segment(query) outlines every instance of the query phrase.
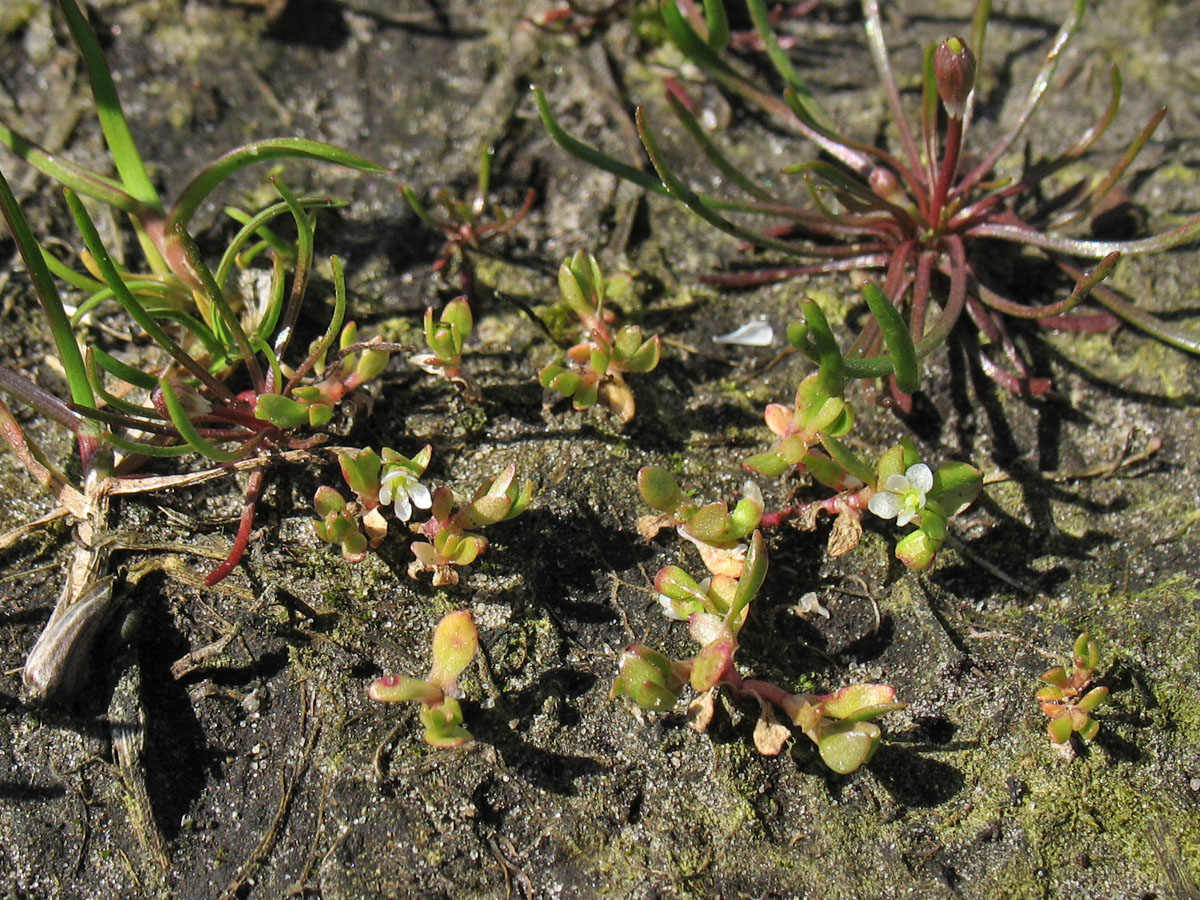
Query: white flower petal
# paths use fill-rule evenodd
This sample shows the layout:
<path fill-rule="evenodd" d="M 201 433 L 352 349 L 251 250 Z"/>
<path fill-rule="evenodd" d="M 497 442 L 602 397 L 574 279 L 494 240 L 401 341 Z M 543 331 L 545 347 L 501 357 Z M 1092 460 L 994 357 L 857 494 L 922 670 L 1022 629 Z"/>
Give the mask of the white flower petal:
<path fill-rule="evenodd" d="M 770 324 L 762 321 L 752 321 L 744 324 L 733 331 L 723 335 L 713 337 L 713 342 L 746 346 L 765 347 L 772 345 L 775 339 L 774 330 Z"/>
<path fill-rule="evenodd" d="M 868 509 L 875 515 L 885 519 L 895 518 L 901 512 L 901 504 L 898 495 L 887 490 L 872 494 L 868 502 Z"/>
<path fill-rule="evenodd" d="M 430 509 L 432 504 L 432 496 L 427 486 L 418 481 L 409 488 L 408 493 L 410 500 L 415 507 L 422 509 Z"/>
<path fill-rule="evenodd" d="M 412 507 L 407 494 L 401 494 L 395 499 L 394 509 L 396 516 L 402 521 L 408 521 L 412 514 Z"/>
<path fill-rule="evenodd" d="M 883 487 L 886 491 L 896 494 L 906 494 L 911 488 L 910 482 L 906 476 L 899 474 L 891 474 L 885 481 Z"/>
<path fill-rule="evenodd" d="M 911 486 L 923 495 L 932 489 L 934 481 L 933 474 L 929 466 L 923 463 L 917 463 L 907 469 L 905 475 Z"/>
<path fill-rule="evenodd" d="M 901 527 L 906 525 L 915 518 L 916 512 L 906 509 L 899 512 L 896 518 L 897 525 Z"/>
<path fill-rule="evenodd" d="M 747 478 L 744 483 L 742 489 L 742 495 L 754 501 L 761 507 L 764 505 L 763 495 L 758 485 L 751 479 Z"/>
<path fill-rule="evenodd" d="M 669 618 L 678 621 L 682 621 L 686 619 L 687 615 L 681 615 L 677 610 L 674 602 L 671 598 L 661 592 L 658 596 L 658 601 L 663 613 Z"/>

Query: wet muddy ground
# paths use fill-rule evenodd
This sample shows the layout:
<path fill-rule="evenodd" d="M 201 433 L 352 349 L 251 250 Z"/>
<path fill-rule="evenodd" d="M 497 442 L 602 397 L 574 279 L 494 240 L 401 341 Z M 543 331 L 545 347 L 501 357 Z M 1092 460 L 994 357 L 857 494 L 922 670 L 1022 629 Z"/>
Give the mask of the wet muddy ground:
<path fill-rule="evenodd" d="M 232 538 L 240 494 L 234 478 L 119 503 L 117 528 L 159 548 L 117 553 L 123 592 L 139 620 L 130 638 L 106 637 L 86 692 L 69 708 L 34 708 L 22 698 L 19 669 L 55 599 L 72 538 L 63 524 L 36 531 L 0 558 L 0 896 L 15 898 L 216 897 L 829 897 L 1194 898 L 1200 895 L 1200 561 L 1196 511 L 1200 493 L 1200 362 L 1131 331 L 1082 336 L 1021 329 L 1019 343 L 1057 388 L 1050 400 L 1016 399 L 989 382 L 970 348 L 936 354 L 915 417 L 905 422 L 859 395 L 859 440 L 880 449 L 907 435 L 932 459 L 968 459 L 990 480 L 930 573 L 909 574 L 891 558 L 894 530 L 875 521 L 855 552 L 832 561 L 823 553 L 828 529 L 771 533 L 771 573 L 742 636 L 741 666 L 796 690 L 887 680 L 910 706 L 886 717 L 887 742 L 864 769 L 833 776 L 802 737 L 771 759 L 753 750 L 754 708 L 724 696 L 707 735 L 689 730 L 682 714 L 649 716 L 607 697 L 619 649 L 636 640 L 690 654 L 687 634 L 660 615 L 650 584 L 661 565 L 696 566 L 695 553 L 667 534 L 648 544 L 637 535 L 639 466 L 667 465 L 704 498 L 734 498 L 744 477 L 740 460 L 768 446 L 762 407 L 790 399 L 807 363 L 711 340 L 756 317 L 782 332 L 805 292 L 855 315 L 854 281 L 843 275 L 731 294 L 701 284 L 701 274 L 739 261 L 739 248 L 683 211 L 568 158 L 545 137 L 527 87 L 540 82 L 570 130 L 616 153 L 628 152 L 631 107 L 643 102 L 679 166 L 700 182 L 711 175 L 671 122 L 660 92 L 663 75 L 683 77 L 746 166 L 768 178 L 809 153 L 696 79 L 639 12 L 573 36 L 529 27 L 544 4 L 293 0 L 281 12 L 246 3 L 105 0 L 91 9 L 138 140 L 167 196 L 213 156 L 252 138 L 292 134 L 339 143 L 397 170 L 394 179 L 289 163 L 281 169 L 291 187 L 350 199 L 319 222 L 317 254 L 345 260 L 353 315 L 366 332 L 418 343 L 422 310 L 454 296 L 457 283 L 430 270 L 441 241 L 404 206 L 396 185 L 470 195 L 479 148 L 495 146 L 494 197 L 512 211 L 532 185 L 537 204 L 513 234 L 474 255 L 477 324 L 466 365 L 483 390 L 479 404 L 397 359 L 336 440 L 412 452 L 433 443 L 432 480 L 466 490 L 513 462 L 539 486 L 532 510 L 490 531 L 491 550 L 451 588 L 408 578 L 409 550 L 397 539 L 352 567 L 310 529 L 315 487 L 339 482 L 334 464 L 274 468 L 246 563 L 214 590 L 197 581 Z M 1068 144 L 1103 111 L 1110 62 L 1126 77 L 1123 112 L 1088 164 L 1105 169 L 1160 103 L 1171 110 L 1129 179 L 1140 228 L 1169 228 L 1200 207 L 1200 4 L 1097 1 L 1062 68 L 1073 79 L 1051 94 L 1027 136 L 1036 155 Z M 557 263 L 580 247 L 636 279 L 627 314 L 668 339 L 661 367 L 633 382 L 639 409 L 633 423 L 551 402 L 534 378 L 556 349 L 526 311 L 553 301 Z M 104 164 L 84 78 L 60 20 L 37 3 L 8 0 L 0 11 L 0 115 L 79 163 Z M 473 611 L 485 651 L 462 680 L 472 745 L 447 752 L 424 745 L 414 709 L 369 702 L 365 686 L 383 672 L 423 673 L 433 624 L 456 607 Z M 838 119 L 869 141 L 884 117 L 854 3 L 831 2 L 797 25 L 797 63 Z M 1083 628 L 1096 635 L 1111 696 L 1097 740 L 1071 761 L 1051 747 L 1033 692 Z M 1061 2 L 997 2 L 977 129 L 994 136 L 1021 98 L 1065 11 Z M 1113 283 L 1174 321 L 1196 325 L 1200 256 L 1195 247 L 1121 264 Z M 47 336 L 9 241 L 0 241 L 4 355 L 52 387 Z M 928 1 L 889 12 L 889 34 L 908 89 L 924 42 L 968 29 L 969 4 Z M 0 162 L 39 234 L 73 241 L 57 188 L 6 154 Z M 7 452 L 0 459 L 0 510 L 13 526 L 52 508 Z M 265 166 L 245 171 L 221 202 L 266 203 Z M 201 211 L 202 239 L 216 249 L 229 234 L 216 206 Z M 31 416 L 25 425 L 65 460 L 69 441 Z M 770 507 L 784 504 L 796 481 L 759 478 Z M 328 316 L 329 283 L 312 292 L 310 329 Z M 796 602 L 815 591 L 830 618 L 800 616 Z"/>

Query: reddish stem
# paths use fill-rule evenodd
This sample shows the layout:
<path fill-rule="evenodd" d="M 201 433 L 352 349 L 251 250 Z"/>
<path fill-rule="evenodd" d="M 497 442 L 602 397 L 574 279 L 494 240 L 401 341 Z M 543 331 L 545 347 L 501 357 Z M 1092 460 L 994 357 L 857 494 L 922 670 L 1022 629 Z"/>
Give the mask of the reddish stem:
<path fill-rule="evenodd" d="M 933 201 L 929 211 L 929 225 L 936 230 L 940 227 L 945 201 L 951 183 L 957 170 L 963 135 L 962 118 L 948 117 L 944 154 L 933 196 Z"/>
<path fill-rule="evenodd" d="M 224 561 L 208 574 L 204 582 L 206 586 L 212 586 L 220 582 L 237 566 L 247 549 L 252 530 L 257 504 L 265 482 L 265 468 L 258 468 L 250 472 L 247 488 L 244 497 L 244 504 L 236 537 L 229 553 Z"/>

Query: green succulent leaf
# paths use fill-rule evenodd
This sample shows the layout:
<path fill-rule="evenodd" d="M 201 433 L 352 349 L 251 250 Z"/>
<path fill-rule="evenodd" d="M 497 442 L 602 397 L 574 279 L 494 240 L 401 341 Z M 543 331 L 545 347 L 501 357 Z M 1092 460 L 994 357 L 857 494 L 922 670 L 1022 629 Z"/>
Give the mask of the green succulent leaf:
<path fill-rule="evenodd" d="M 722 502 L 715 502 L 706 505 L 697 510 L 687 521 L 686 528 L 688 533 L 699 540 L 709 543 L 715 543 L 729 540 L 728 533 L 728 506 Z"/>
<path fill-rule="evenodd" d="M 736 644 L 732 636 L 725 636 L 709 643 L 703 647 L 694 660 L 689 680 L 693 689 L 698 692 L 705 692 L 718 683 L 731 666 Z"/>
<path fill-rule="evenodd" d="M 464 609 L 447 614 L 441 619 L 435 630 L 432 644 L 433 666 L 426 681 L 448 692 L 452 690 L 459 676 L 474 656 L 478 647 L 478 632 L 470 613 Z"/>
<path fill-rule="evenodd" d="M 637 486 L 644 501 L 653 509 L 670 514 L 675 512 L 685 498 L 673 474 L 665 468 L 654 466 L 648 466 L 640 469 L 637 475 Z"/>
<path fill-rule="evenodd" d="M 755 531 L 749 543 L 742 576 L 738 579 L 737 586 L 726 620 L 735 635 L 740 628 L 749 605 L 760 589 L 765 579 L 768 567 L 768 559 L 761 530 Z"/>
<path fill-rule="evenodd" d="M 621 655 L 618 675 L 610 690 L 610 699 L 627 696 L 640 707 L 652 711 L 665 711 L 674 706 L 684 683 L 676 671 L 673 663 L 661 653 L 641 644 L 629 645 Z"/>
<path fill-rule="evenodd" d="M 254 414 L 257 419 L 269 422 L 279 428 L 290 429 L 302 427 L 309 424 L 310 407 L 291 398 L 271 393 L 264 393 L 257 396 L 255 400 Z"/>
<path fill-rule="evenodd" d="M 440 749 L 450 749 L 461 746 L 473 740 L 473 736 L 462 725 L 463 715 L 460 704 L 454 698 L 446 697 L 439 705 L 423 706 L 419 712 L 419 717 L 425 728 L 424 740 L 429 744 Z"/>
<path fill-rule="evenodd" d="M 940 542 L 933 540 L 926 531 L 919 528 L 897 542 L 895 550 L 896 557 L 908 568 L 913 570 L 922 571 L 930 567 L 940 546 Z"/>
<path fill-rule="evenodd" d="M 840 774 L 850 774 L 868 761 L 873 756 L 881 741 L 882 733 L 879 727 L 869 722 L 842 721 L 823 728 L 818 742 L 818 748 L 821 758 L 829 768 Z"/>
<path fill-rule="evenodd" d="M 1051 740 L 1055 743 L 1060 744 L 1066 743 L 1069 739 L 1074 729 L 1070 717 L 1066 715 L 1063 715 L 1052 719 L 1048 724 L 1047 730 Z"/>
<path fill-rule="evenodd" d="M 958 515 L 974 502 L 982 486 L 982 473 L 972 465 L 962 462 L 947 462 L 938 467 L 934 474 L 934 483 L 929 496 L 939 504 L 948 516 Z"/>
<path fill-rule="evenodd" d="M 1085 713 L 1090 713 L 1108 701 L 1109 693 L 1108 687 L 1096 687 L 1089 691 L 1079 702 L 1076 708 Z"/>
<path fill-rule="evenodd" d="M 417 701 L 428 704 L 436 704 L 442 702 L 444 695 L 440 688 L 423 680 L 401 675 L 390 675 L 378 679 L 369 686 L 368 695 L 371 699 L 382 702 Z"/>
<path fill-rule="evenodd" d="M 897 387 L 905 394 L 916 393 L 920 384 L 920 365 L 909 329 L 899 311 L 873 282 L 866 282 L 861 290 L 871 312 L 878 324 L 889 352 Z"/>
<path fill-rule="evenodd" d="M 832 694 L 820 698 L 823 704 L 822 709 L 823 714 L 835 719 L 843 720 L 850 719 L 862 710 L 880 707 L 899 708 L 895 706 L 896 689 L 890 685 L 870 683 L 860 683 L 846 686 Z"/>

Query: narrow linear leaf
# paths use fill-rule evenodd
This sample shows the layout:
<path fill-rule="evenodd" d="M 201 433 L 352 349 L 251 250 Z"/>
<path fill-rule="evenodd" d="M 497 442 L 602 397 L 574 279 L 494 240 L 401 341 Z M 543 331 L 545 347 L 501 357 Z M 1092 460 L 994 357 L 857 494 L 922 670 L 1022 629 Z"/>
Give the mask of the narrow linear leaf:
<path fill-rule="evenodd" d="M 880 329 L 889 352 L 897 387 L 906 394 L 911 394 L 918 390 L 920 382 L 920 369 L 914 344 L 908 328 L 898 310 L 886 297 L 876 284 L 868 281 L 862 287 L 863 296 Z"/>
<path fill-rule="evenodd" d="M 91 219 L 77 194 L 67 188 L 64 193 L 82 237 L 116 300 L 144 331 L 184 368 L 202 381 L 220 396 L 232 399 L 232 392 L 207 371 L 199 362 L 192 357 L 169 335 L 164 331 L 135 298 L 126 285 L 106 249 L 103 245 Z"/>
<path fill-rule="evenodd" d="M 284 158 L 306 158 L 378 174 L 388 173 L 387 168 L 360 156 L 329 144 L 304 139 L 280 138 L 253 142 L 226 153 L 197 174 L 180 195 L 171 210 L 166 229 L 168 233 L 181 224 L 185 226 L 208 195 L 223 181 L 239 170 L 255 163 Z"/>
<path fill-rule="evenodd" d="M 91 407 L 95 404 L 82 355 L 52 275 L 47 265 L 42 247 L 37 241 L 5 178 L 0 173 L 0 207 L 34 287 L 53 337 L 60 360 L 66 373 L 72 400 L 77 404 Z"/>
<path fill-rule="evenodd" d="M 145 168 L 124 115 L 116 89 L 102 51 L 85 17 L 74 0 L 58 0 L 73 38 L 83 58 L 96 104 L 101 128 L 124 189 L 142 205 L 162 213 L 162 204 Z"/>
<path fill-rule="evenodd" d="M 189 418 L 186 410 L 168 380 L 160 377 L 158 384 L 171 421 L 184 442 L 197 452 L 217 462 L 231 462 L 241 458 L 245 455 L 241 449 L 230 451 L 221 450 L 214 444 L 201 436 Z"/>
<path fill-rule="evenodd" d="M 571 136 L 565 132 L 553 115 L 542 89 L 536 85 L 532 88 L 537 107 L 544 126 L 554 142 L 571 155 L 591 165 L 632 183 L 642 188 L 664 196 L 670 196 L 669 191 L 653 175 L 605 154 Z"/>

